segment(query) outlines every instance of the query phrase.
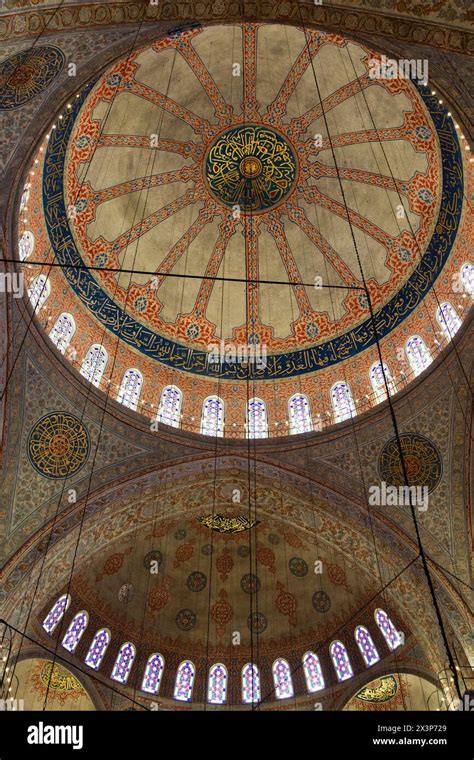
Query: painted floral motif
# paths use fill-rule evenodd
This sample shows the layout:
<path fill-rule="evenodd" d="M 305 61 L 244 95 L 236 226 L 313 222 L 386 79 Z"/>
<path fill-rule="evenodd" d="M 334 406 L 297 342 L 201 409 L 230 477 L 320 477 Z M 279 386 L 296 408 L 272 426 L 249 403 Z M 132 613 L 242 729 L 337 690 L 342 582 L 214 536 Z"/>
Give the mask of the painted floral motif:
<path fill-rule="evenodd" d="M 205 574 L 199 571 L 195 571 L 189 575 L 187 579 L 186 584 L 189 590 L 193 592 L 199 592 L 203 591 L 207 584 L 207 578 Z"/>
<path fill-rule="evenodd" d="M 331 604 L 331 600 L 327 593 L 323 591 L 316 591 L 313 595 L 312 599 L 312 603 L 315 610 L 320 613 L 326 613 L 329 611 Z"/>
<path fill-rule="evenodd" d="M 307 575 L 308 571 L 308 566 L 306 562 L 303 558 L 299 557 L 294 557 L 289 560 L 289 568 L 291 573 L 297 577 L 303 577 Z"/>
<path fill-rule="evenodd" d="M 186 632 L 191 630 L 195 627 L 196 623 L 196 616 L 194 612 L 188 609 L 182 609 L 177 613 L 175 621 L 178 628 L 182 631 Z"/>
<path fill-rule="evenodd" d="M 242 577 L 240 583 L 241 588 L 245 593 L 250 594 L 254 594 L 258 592 L 260 588 L 260 581 L 258 577 L 252 574 L 247 574 Z"/>

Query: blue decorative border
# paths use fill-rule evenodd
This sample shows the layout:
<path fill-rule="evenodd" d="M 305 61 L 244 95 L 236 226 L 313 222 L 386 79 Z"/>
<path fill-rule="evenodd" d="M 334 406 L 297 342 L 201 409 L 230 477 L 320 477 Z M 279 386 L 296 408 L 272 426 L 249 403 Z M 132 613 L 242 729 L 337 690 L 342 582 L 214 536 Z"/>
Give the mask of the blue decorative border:
<path fill-rule="evenodd" d="M 208 364 L 208 352 L 185 347 L 154 332 L 131 317 L 104 292 L 89 270 L 65 268 L 84 264 L 71 233 L 65 207 L 63 181 L 67 146 L 77 114 L 97 79 L 88 84 L 74 101 L 71 109 L 52 132 L 46 152 L 43 177 L 43 194 L 44 214 L 52 249 L 58 262 L 64 267 L 63 272 L 76 294 L 100 323 L 116 336 L 145 355 L 170 367 L 199 375 L 233 381 L 250 379 L 259 380 L 282 379 L 311 372 L 334 365 L 363 351 L 375 343 L 375 337 L 370 317 L 355 328 L 318 346 L 268 356 L 265 367 L 253 362 L 245 367 L 238 363 Z M 421 302 L 435 282 L 447 260 L 455 240 L 461 219 L 463 190 L 463 170 L 461 152 L 453 121 L 426 88 L 413 82 L 428 109 L 437 131 L 442 157 L 442 194 L 439 214 L 433 235 L 422 259 L 406 283 L 374 316 L 377 335 L 382 338 L 403 322 Z"/>

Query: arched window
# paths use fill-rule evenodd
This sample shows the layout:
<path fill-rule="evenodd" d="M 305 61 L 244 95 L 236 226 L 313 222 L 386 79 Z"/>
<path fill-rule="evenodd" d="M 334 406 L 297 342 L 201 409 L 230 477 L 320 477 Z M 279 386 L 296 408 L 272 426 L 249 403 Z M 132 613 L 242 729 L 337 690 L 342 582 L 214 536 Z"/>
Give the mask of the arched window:
<path fill-rule="evenodd" d="M 282 699 L 292 697 L 294 693 L 290 668 L 288 663 L 285 659 L 279 658 L 273 663 L 272 671 L 276 696 L 278 699 Z"/>
<path fill-rule="evenodd" d="M 142 376 L 139 370 L 135 368 L 130 368 L 124 374 L 117 397 L 117 401 L 127 407 L 133 410 L 137 409 L 139 399 L 143 382 Z"/>
<path fill-rule="evenodd" d="M 461 320 L 458 314 L 450 302 L 444 302 L 437 308 L 436 317 L 442 331 L 447 339 L 447 340 L 451 340 L 455 333 L 457 332 L 461 325 Z"/>
<path fill-rule="evenodd" d="M 74 652 L 88 624 L 88 616 L 87 612 L 83 610 L 75 615 L 62 641 L 62 646 L 70 652 Z"/>
<path fill-rule="evenodd" d="M 110 642 L 110 631 L 104 628 L 97 631 L 91 644 L 85 659 L 85 664 L 97 671 L 100 666 L 101 662 L 108 646 Z"/>
<path fill-rule="evenodd" d="M 350 388 L 348 384 L 341 381 L 334 385 L 331 390 L 331 399 L 334 411 L 335 422 L 339 422 L 351 418 L 351 416 L 355 414 L 355 407 Z"/>
<path fill-rule="evenodd" d="M 261 699 L 260 681 L 259 668 L 251 663 L 247 663 L 242 670 L 242 700 L 244 704 L 258 703 Z"/>
<path fill-rule="evenodd" d="M 392 651 L 398 647 L 401 643 L 401 638 L 395 627 L 386 612 L 381 609 L 376 609 L 374 614 L 375 616 L 375 620 L 384 637 L 389 648 Z"/>
<path fill-rule="evenodd" d="M 431 362 L 431 358 L 427 348 L 423 340 L 420 336 L 415 335 L 408 340 L 406 346 L 406 352 L 409 363 L 415 376 L 417 376 L 427 368 Z"/>
<path fill-rule="evenodd" d="M 33 308 L 36 313 L 41 309 L 50 294 L 50 283 L 46 275 L 39 275 L 32 280 L 28 289 L 28 297 Z"/>
<path fill-rule="evenodd" d="M 29 199 L 30 193 L 29 185 L 26 185 L 21 196 L 19 209 L 21 213 L 26 207 Z"/>
<path fill-rule="evenodd" d="M 136 655 L 136 647 L 130 642 L 126 642 L 121 647 L 117 656 L 112 672 L 111 678 L 123 684 L 125 684 L 129 676 L 132 665 Z"/>
<path fill-rule="evenodd" d="M 223 437 L 224 427 L 224 405 L 222 400 L 217 396 L 210 396 L 204 400 L 202 410 L 200 433 L 217 437 Z"/>
<path fill-rule="evenodd" d="M 161 395 L 158 411 L 157 420 L 165 424 L 176 428 L 180 426 L 180 416 L 182 401 L 182 394 L 178 387 L 174 385 L 169 385 L 164 388 Z"/>
<path fill-rule="evenodd" d="M 93 344 L 88 350 L 81 367 L 80 372 L 85 378 L 95 386 L 98 387 L 102 378 L 108 359 L 107 351 L 100 344 Z"/>
<path fill-rule="evenodd" d="M 358 626 L 355 631 L 355 638 L 366 665 L 369 667 L 380 660 L 380 658 L 369 631 L 363 626 Z"/>
<path fill-rule="evenodd" d="M 461 268 L 460 275 L 462 284 L 464 289 L 469 295 L 474 296 L 474 265 L 468 262 L 466 262 Z"/>
<path fill-rule="evenodd" d="M 338 680 L 343 681 L 353 676 L 353 672 L 345 646 L 339 641 L 335 641 L 331 644 L 330 651 L 331 656 Z"/>
<path fill-rule="evenodd" d="M 75 331 L 76 327 L 74 319 L 71 314 L 66 313 L 62 313 L 57 319 L 52 329 L 49 334 L 51 340 L 62 354 L 64 354 L 68 346 Z"/>
<path fill-rule="evenodd" d="M 56 602 L 53 606 L 43 622 L 43 628 L 48 634 L 52 634 L 57 625 L 62 618 L 69 606 L 71 599 L 70 594 L 63 594 Z"/>
<path fill-rule="evenodd" d="M 185 660 L 180 665 L 177 672 L 174 691 L 174 697 L 175 699 L 187 702 L 191 700 L 195 674 L 195 669 L 193 664 L 190 660 Z"/>
<path fill-rule="evenodd" d="M 30 256 L 34 249 L 35 242 L 34 234 L 28 230 L 23 233 L 18 242 L 19 256 L 20 261 L 24 261 Z"/>
<path fill-rule="evenodd" d="M 247 419 L 246 430 L 247 438 L 255 439 L 268 437 L 268 428 L 266 407 L 264 401 L 258 398 L 253 398 L 249 400 L 247 408 Z"/>
<path fill-rule="evenodd" d="M 227 684 L 227 671 L 224 665 L 219 663 L 212 666 L 209 673 L 208 690 L 208 702 L 214 704 L 222 704 L 226 702 Z"/>
<path fill-rule="evenodd" d="M 310 432 L 313 428 L 312 423 L 309 403 L 307 397 L 303 394 L 298 393 L 293 395 L 289 400 L 289 430 L 290 434 L 297 434 L 306 432 Z"/>
<path fill-rule="evenodd" d="M 158 652 L 149 657 L 146 667 L 144 677 L 142 683 L 141 690 L 148 693 L 156 695 L 158 693 L 164 669 L 164 659 Z"/>
<path fill-rule="evenodd" d="M 384 376 L 384 371 L 390 396 L 395 392 L 395 387 L 392 376 L 387 364 L 383 363 L 383 371 L 381 362 L 375 362 L 370 369 L 370 379 L 377 403 L 381 402 L 387 398 Z"/>
<path fill-rule="evenodd" d="M 307 651 L 303 657 L 303 665 L 307 687 L 309 693 L 314 693 L 324 688 L 325 684 L 319 659 L 312 651 Z"/>

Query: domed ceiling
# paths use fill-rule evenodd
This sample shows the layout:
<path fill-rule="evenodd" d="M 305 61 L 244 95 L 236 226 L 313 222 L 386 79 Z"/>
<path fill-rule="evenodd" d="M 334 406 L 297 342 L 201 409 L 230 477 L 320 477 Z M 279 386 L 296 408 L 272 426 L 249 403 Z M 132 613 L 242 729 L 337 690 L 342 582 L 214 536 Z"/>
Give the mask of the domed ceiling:
<path fill-rule="evenodd" d="M 32 175 L 26 228 L 34 233 L 36 259 L 50 261 L 52 250 L 63 268 L 49 272 L 53 295 L 43 309 L 44 323 L 73 308 L 77 324 L 72 361 L 79 365 L 92 343 L 102 343 L 115 363 L 103 386 L 117 387 L 126 367 L 139 367 L 145 377 L 143 411 L 152 414 L 162 387 L 171 381 L 184 389 L 188 415 L 182 425 L 194 429 L 204 397 L 217 392 L 229 405 L 229 422 L 241 429 L 247 382 L 271 405 L 272 421 L 285 419 L 284 405 L 297 384 L 317 410 L 326 410 L 330 385 L 340 378 L 355 382 L 355 401 L 370 391 L 368 370 L 378 358 L 365 288 L 370 294 L 378 337 L 383 338 L 394 378 L 408 371 L 397 351 L 414 332 L 433 342 L 422 326 L 433 320 L 436 303 L 431 290 L 437 278 L 438 299 L 449 293 L 452 274 L 468 256 L 469 230 L 455 240 L 462 223 L 463 164 L 453 120 L 427 87 L 406 80 L 370 78 L 370 61 L 379 55 L 340 36 L 288 26 L 244 24 L 193 28 L 158 40 L 129 55 L 85 87 L 57 120 L 37 159 L 41 169 Z M 212 347 L 259 346 L 268 356 L 264 363 L 209 362 Z"/>

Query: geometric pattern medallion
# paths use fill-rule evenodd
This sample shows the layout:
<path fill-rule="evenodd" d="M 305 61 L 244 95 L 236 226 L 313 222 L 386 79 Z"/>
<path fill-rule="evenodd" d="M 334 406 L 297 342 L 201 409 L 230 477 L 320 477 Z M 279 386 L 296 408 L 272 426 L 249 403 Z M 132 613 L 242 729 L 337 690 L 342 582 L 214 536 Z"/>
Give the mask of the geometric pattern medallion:
<path fill-rule="evenodd" d="M 440 481 L 443 469 L 441 455 L 433 442 L 424 436 L 417 433 L 407 433 L 400 436 L 401 446 L 409 483 L 408 486 L 427 486 L 429 494 L 436 488 Z M 405 486 L 404 477 L 396 438 L 392 438 L 384 445 L 379 456 L 378 469 L 381 480 L 396 487 Z"/>
<path fill-rule="evenodd" d="M 75 416 L 66 412 L 55 412 L 47 415 L 36 422 L 29 435 L 28 442 L 28 454 L 30 462 L 39 474 L 54 479 L 69 477 L 77 473 L 84 465 L 88 457 L 90 449 L 90 440 L 88 432 L 84 424 Z"/>
<path fill-rule="evenodd" d="M 8 110 L 21 106 L 46 89 L 64 67 L 65 57 L 61 50 L 52 46 L 37 46 L 20 52 L 0 63 L 0 110 Z"/>

